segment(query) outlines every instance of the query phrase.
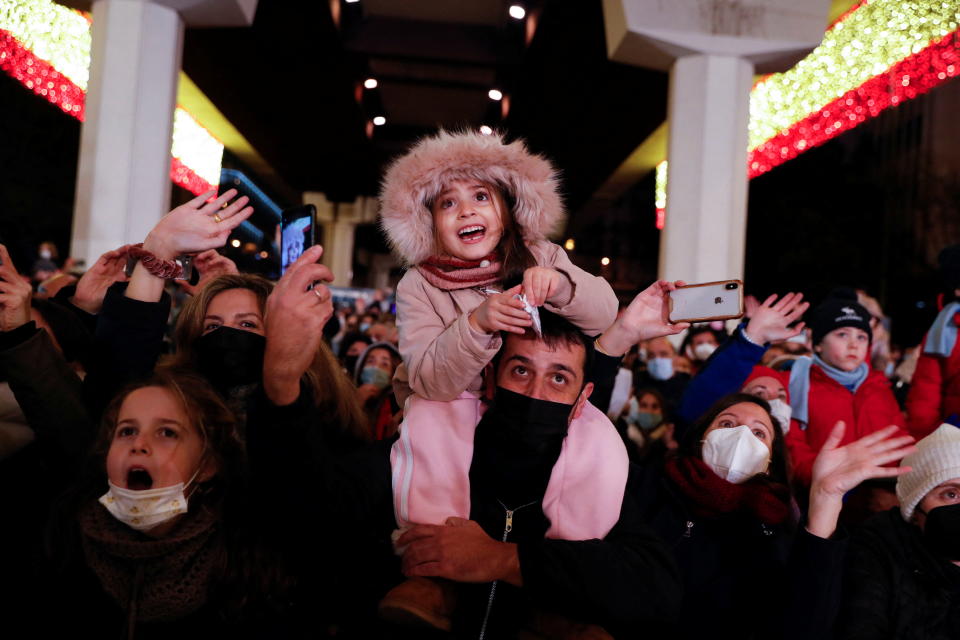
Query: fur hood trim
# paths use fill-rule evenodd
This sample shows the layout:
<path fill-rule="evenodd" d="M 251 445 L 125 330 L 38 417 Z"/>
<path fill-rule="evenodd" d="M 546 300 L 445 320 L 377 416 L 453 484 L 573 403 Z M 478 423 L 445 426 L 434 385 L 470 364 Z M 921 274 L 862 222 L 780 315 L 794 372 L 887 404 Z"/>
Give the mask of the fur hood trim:
<path fill-rule="evenodd" d="M 449 182 L 459 179 L 475 180 L 503 187 L 514 201 L 513 215 L 527 243 L 545 240 L 558 230 L 565 216 L 558 173 L 547 159 L 529 152 L 521 139 L 505 145 L 502 134 L 484 135 L 474 131 L 451 132 L 442 130 L 435 135 L 424 138 L 415 144 L 407 154 L 395 160 L 387 170 L 381 185 L 380 202 L 381 225 L 394 251 L 408 266 L 420 263 L 435 252 L 435 245 L 432 215 L 426 204 L 438 196 Z"/>

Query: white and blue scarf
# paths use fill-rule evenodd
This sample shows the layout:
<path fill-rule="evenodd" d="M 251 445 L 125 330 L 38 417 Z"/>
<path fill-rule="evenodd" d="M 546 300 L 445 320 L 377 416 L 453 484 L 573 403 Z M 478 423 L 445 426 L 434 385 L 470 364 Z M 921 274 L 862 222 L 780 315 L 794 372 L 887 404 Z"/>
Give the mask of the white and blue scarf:
<path fill-rule="evenodd" d="M 849 372 L 839 369 L 828 364 L 817 355 L 812 357 L 804 356 L 796 359 L 790 371 L 789 389 L 791 402 L 792 418 L 799 422 L 801 430 L 806 430 L 809 421 L 808 414 L 810 379 L 810 367 L 815 364 L 819 367 L 831 378 L 849 390 L 854 394 L 867 377 L 870 369 L 864 361 L 857 369 Z"/>

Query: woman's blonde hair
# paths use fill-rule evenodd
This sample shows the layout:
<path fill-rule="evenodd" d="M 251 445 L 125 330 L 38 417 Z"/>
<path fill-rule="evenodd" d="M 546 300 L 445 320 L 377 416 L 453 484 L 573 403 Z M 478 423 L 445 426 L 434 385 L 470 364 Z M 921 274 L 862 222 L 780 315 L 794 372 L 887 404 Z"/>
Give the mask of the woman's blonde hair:
<path fill-rule="evenodd" d="M 231 289 L 247 289 L 256 296 L 261 315 L 265 313 L 266 301 L 273 289 L 273 283 L 261 276 L 250 274 L 232 274 L 217 277 L 206 284 L 191 298 L 186 302 L 177 320 L 174 332 L 175 352 L 162 363 L 164 367 L 198 369 L 199 361 L 194 342 L 203 335 L 205 317 L 210 304 L 217 295 Z M 321 342 L 310 367 L 303 376 L 310 388 L 317 406 L 325 407 L 345 432 L 361 439 L 369 439 L 369 432 L 366 426 L 366 419 L 357 401 L 354 387 L 325 342 Z"/>

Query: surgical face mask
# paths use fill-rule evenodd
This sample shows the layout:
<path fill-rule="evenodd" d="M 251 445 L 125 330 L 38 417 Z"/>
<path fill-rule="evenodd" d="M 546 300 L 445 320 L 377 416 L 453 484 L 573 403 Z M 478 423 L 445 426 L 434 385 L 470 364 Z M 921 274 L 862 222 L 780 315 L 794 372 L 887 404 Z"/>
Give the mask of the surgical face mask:
<path fill-rule="evenodd" d="M 43 259 L 49 260 L 52 259 L 52 252 L 48 249 L 44 248 L 39 251 L 39 257 Z"/>
<path fill-rule="evenodd" d="M 888 361 L 885 366 L 884 373 L 887 378 L 893 378 L 895 371 L 895 366 L 893 361 Z"/>
<path fill-rule="evenodd" d="M 367 322 L 360 323 L 359 330 L 362 333 L 366 333 L 369 329 L 371 325 L 371 324 Z"/>
<path fill-rule="evenodd" d="M 636 398 L 630 398 L 629 411 L 626 420 L 630 423 L 636 425 L 642 429 L 648 431 L 653 429 L 659 425 L 662 421 L 663 417 L 661 413 L 657 412 L 646 411 L 640 410 Z"/>
<path fill-rule="evenodd" d="M 116 486 L 109 481 L 109 490 L 98 500 L 116 519 L 136 530 L 145 531 L 164 523 L 186 512 L 188 507 L 188 502 L 184 492 L 187 486 L 191 484 L 199 471 L 199 467 L 186 484 L 182 482 L 166 487 L 144 490 L 132 490 Z"/>
<path fill-rule="evenodd" d="M 926 544 L 936 554 L 953 562 L 960 561 L 960 504 L 935 507 L 926 513 L 926 520 L 923 533 Z"/>
<path fill-rule="evenodd" d="M 758 474 L 765 472 L 769 466 L 770 453 L 766 446 L 752 432 L 749 426 L 741 425 L 733 428 L 720 428 L 710 432 L 702 443 L 702 459 L 718 476 L 734 484 L 740 484 Z"/>
<path fill-rule="evenodd" d="M 718 346 L 711 343 L 699 343 L 693 350 L 694 355 L 697 360 L 706 361 L 714 352 Z"/>
<path fill-rule="evenodd" d="M 248 331 L 222 326 L 200 337 L 195 342 L 195 348 L 198 358 L 200 372 L 216 387 L 224 389 L 261 381 L 266 340 L 264 336 Z"/>
<path fill-rule="evenodd" d="M 664 381 L 669 379 L 674 375 L 673 364 L 673 359 L 668 357 L 656 357 L 651 359 L 647 363 L 647 368 L 650 376 L 656 380 Z"/>
<path fill-rule="evenodd" d="M 776 398 L 769 401 L 771 413 L 777 420 L 781 428 L 782 433 L 786 435 L 790 427 L 790 422 L 792 414 L 792 407 L 780 398 Z"/>
<path fill-rule="evenodd" d="M 391 377 L 388 372 L 380 368 L 373 366 L 368 366 L 363 368 L 360 375 L 360 384 L 371 384 L 375 386 L 379 389 L 383 389 L 391 385 Z"/>

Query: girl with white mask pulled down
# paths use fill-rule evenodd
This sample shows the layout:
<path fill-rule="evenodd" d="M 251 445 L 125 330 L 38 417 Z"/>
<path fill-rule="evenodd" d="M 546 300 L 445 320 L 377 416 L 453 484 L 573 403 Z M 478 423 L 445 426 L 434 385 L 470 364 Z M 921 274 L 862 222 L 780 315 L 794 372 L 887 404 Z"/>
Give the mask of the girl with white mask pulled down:
<path fill-rule="evenodd" d="M 84 470 L 57 503 L 49 521 L 44 556 L 38 555 L 34 574 L 18 582 L 22 604 L 9 612 L 16 619 L 26 619 L 39 637 L 55 637 L 73 633 L 84 637 L 117 638 L 194 637 L 200 630 L 211 637 L 273 637 L 289 622 L 287 610 L 271 601 L 287 597 L 292 574 L 283 570 L 282 553 L 292 547 L 292 536 L 285 532 L 276 539 L 260 523 L 286 531 L 279 506 L 261 497 L 277 495 L 283 487 L 284 461 L 268 461 L 271 440 L 258 437 L 259 430 L 249 422 L 247 433 L 252 453 L 248 457 L 237 432 L 236 420 L 215 391 L 198 375 L 167 371 L 128 388 L 109 405 Z"/>
<path fill-rule="evenodd" d="M 839 423 L 815 464 L 808 518 L 801 522 L 788 485 L 783 432 L 765 399 L 739 392 L 720 399 L 687 432 L 676 455 L 659 465 L 648 467 L 637 490 L 645 518 L 670 547 L 682 574 L 684 597 L 675 637 L 801 638 L 825 636 L 835 615 L 836 597 L 845 543 L 843 538 L 833 539 L 843 495 L 866 478 L 898 474 L 898 468 L 881 466 L 910 452 L 911 438 L 891 438 L 894 428 L 838 449 L 845 427 Z"/>

